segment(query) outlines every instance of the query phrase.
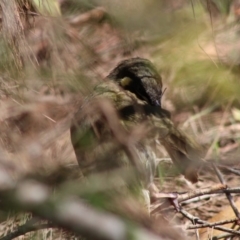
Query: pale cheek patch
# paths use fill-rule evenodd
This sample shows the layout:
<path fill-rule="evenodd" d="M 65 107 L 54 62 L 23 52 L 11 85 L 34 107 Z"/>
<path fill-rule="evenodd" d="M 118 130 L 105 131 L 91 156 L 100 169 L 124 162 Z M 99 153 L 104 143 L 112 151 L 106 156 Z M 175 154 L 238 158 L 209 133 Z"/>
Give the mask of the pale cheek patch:
<path fill-rule="evenodd" d="M 129 86 L 131 84 L 132 80 L 132 79 L 128 77 L 123 77 L 125 78 L 121 79 L 120 84 L 123 88 Z"/>

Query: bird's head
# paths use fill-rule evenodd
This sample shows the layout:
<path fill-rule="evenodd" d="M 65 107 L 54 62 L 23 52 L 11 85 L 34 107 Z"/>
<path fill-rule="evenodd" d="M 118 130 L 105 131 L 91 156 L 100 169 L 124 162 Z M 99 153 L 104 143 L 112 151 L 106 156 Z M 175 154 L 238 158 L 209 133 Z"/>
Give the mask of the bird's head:
<path fill-rule="evenodd" d="M 111 71 L 107 78 L 111 79 L 115 81 L 123 88 L 135 94 L 139 99 L 144 100 L 149 104 L 153 106 L 161 106 L 162 88 L 162 81 L 161 77 L 154 66 L 149 60 L 141 58 L 130 58 L 132 59 L 125 60 L 119 63 L 117 67 Z"/>

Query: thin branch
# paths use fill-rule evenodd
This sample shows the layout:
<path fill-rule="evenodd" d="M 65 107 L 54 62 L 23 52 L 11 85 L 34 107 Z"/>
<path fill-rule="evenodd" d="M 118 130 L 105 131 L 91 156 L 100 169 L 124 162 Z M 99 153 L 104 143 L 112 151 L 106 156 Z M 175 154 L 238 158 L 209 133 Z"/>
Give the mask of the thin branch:
<path fill-rule="evenodd" d="M 230 167 L 218 164 L 218 166 L 217 164 L 218 168 L 223 168 L 221 169 L 227 170 L 227 171 L 237 175 L 240 176 L 240 170 L 235 169 Z"/>
<path fill-rule="evenodd" d="M 240 219 L 240 214 L 232 198 L 232 197 L 231 193 L 227 192 L 225 193 L 228 200 L 237 218 Z M 219 169 L 213 164 L 212 165 L 221 183 L 225 185 L 226 184 L 224 179 Z"/>
<path fill-rule="evenodd" d="M 181 214 L 192 222 L 198 224 L 211 224 L 206 221 L 204 221 L 199 218 L 192 215 L 186 211 L 182 209 L 180 211 Z M 213 228 L 224 232 L 230 233 L 235 235 L 240 236 L 240 232 L 235 230 L 230 229 L 218 226 L 216 226 Z"/>
<path fill-rule="evenodd" d="M 164 226 L 165 231 L 162 237 L 161 231 L 148 230 L 152 228 L 141 227 L 141 224 L 134 224 L 133 228 L 129 227 L 129 221 L 126 222 L 125 220 L 116 214 L 98 210 L 79 198 L 76 190 L 74 195 L 69 187 L 67 192 L 65 188 L 52 193 L 46 185 L 38 181 L 31 179 L 26 179 L 16 183 L 7 189 L 0 190 L 1 202 L 1 206 L 5 211 L 10 210 L 31 212 L 36 216 L 42 219 L 45 219 L 54 224 L 54 226 L 63 228 L 85 237 L 88 239 L 103 240 L 121 240 L 126 239 L 130 236 L 135 239 L 143 240 L 146 239 L 152 240 L 181 239 L 181 236 L 169 226 L 169 227 Z M 12 234 L 19 234 L 24 232 L 23 228 Z M 39 225 L 43 228 L 49 227 L 49 225 Z M 1 178 L 0 180 L 0 187 L 1 185 Z"/>
<path fill-rule="evenodd" d="M 235 219 L 225 220 L 213 223 L 208 223 L 200 225 L 198 225 L 188 226 L 188 229 L 192 229 L 201 228 L 212 227 L 210 228 L 220 225 L 222 225 L 236 222 L 237 221 L 239 220 L 237 218 L 233 218 Z"/>
<path fill-rule="evenodd" d="M 226 189 L 226 185 L 219 184 L 209 189 L 203 190 L 197 190 L 193 191 L 190 193 L 183 193 L 185 194 L 175 193 L 178 194 L 177 199 L 178 199 L 178 203 L 184 203 L 188 204 L 188 203 L 200 201 L 204 198 L 209 197 L 212 195 L 222 194 L 231 193 L 240 193 L 240 187 L 230 188 Z M 162 206 L 158 204 L 154 206 L 151 212 L 151 214 L 154 214 L 160 211 L 162 212 L 164 211 L 168 211 L 174 208 L 172 206 L 162 209 Z"/>
<path fill-rule="evenodd" d="M 214 239 L 218 240 L 219 239 L 232 239 L 232 237 L 236 236 L 233 234 L 221 234 L 223 235 L 216 236 Z"/>
<path fill-rule="evenodd" d="M 211 187 L 213 188 L 202 190 L 203 189 L 193 191 L 189 193 L 179 194 L 181 193 L 175 193 L 179 195 L 178 196 L 177 198 L 179 203 L 190 203 L 189 199 L 190 200 L 191 198 L 191 202 L 196 201 L 201 201 L 202 199 L 202 197 L 210 197 L 210 195 L 224 194 L 229 193 L 240 193 L 240 187 L 231 188 L 227 188 L 227 186 L 222 184 L 218 184 L 218 185 Z M 155 206 L 155 207 L 151 212 L 151 214 L 153 214 L 160 211 L 160 209 L 163 211 L 172 209 L 172 206 L 169 207 L 163 210 L 164 209 L 161 209 L 161 205 L 159 206 Z"/>
<path fill-rule="evenodd" d="M 179 196 L 178 200 L 179 202 L 180 203 L 190 199 L 196 198 L 200 196 L 211 194 L 215 194 L 225 190 L 227 187 L 226 185 L 222 184 L 218 184 L 218 185 L 211 187 L 213 188 L 202 190 L 201 189 L 199 190 L 193 191 L 189 193 L 185 194 L 183 195 L 185 196 Z"/>

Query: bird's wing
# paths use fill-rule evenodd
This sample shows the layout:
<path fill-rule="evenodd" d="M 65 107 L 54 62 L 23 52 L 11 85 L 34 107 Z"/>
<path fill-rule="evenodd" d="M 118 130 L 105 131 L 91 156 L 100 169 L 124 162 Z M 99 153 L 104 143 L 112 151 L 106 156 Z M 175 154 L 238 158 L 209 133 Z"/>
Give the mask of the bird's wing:
<path fill-rule="evenodd" d="M 164 137 L 162 133 L 159 134 L 158 139 L 167 151 L 178 171 L 185 176 L 185 178 L 189 180 L 193 183 L 197 181 L 197 175 L 199 168 L 203 162 L 203 152 L 200 146 L 194 141 L 184 132 L 174 126 L 173 122 L 167 118 L 154 118 L 154 125 L 157 126 L 157 129 L 163 128 L 164 125 L 167 133 Z"/>
<path fill-rule="evenodd" d="M 153 156 L 141 142 L 142 132 L 140 133 L 136 131 L 131 135 L 130 130 L 138 124 L 141 124 L 141 118 L 142 114 L 133 114 L 127 119 L 121 118 L 118 110 L 130 105 L 138 104 L 139 100 L 132 93 L 124 91 L 119 87 L 117 85 L 110 82 L 110 83 L 98 85 L 94 90 L 94 94 L 86 99 L 85 102 L 74 118 L 71 129 L 71 138 L 78 162 L 85 175 L 95 172 L 98 172 L 116 168 L 123 165 L 127 165 L 133 160 L 135 160 L 134 166 L 143 164 L 151 176 L 146 178 L 153 178 L 152 173 L 156 169 L 147 158 Z M 110 102 L 110 105 L 106 104 L 106 101 Z M 105 159 L 107 155 L 109 159 Z M 140 101 L 142 105 L 144 103 Z"/>

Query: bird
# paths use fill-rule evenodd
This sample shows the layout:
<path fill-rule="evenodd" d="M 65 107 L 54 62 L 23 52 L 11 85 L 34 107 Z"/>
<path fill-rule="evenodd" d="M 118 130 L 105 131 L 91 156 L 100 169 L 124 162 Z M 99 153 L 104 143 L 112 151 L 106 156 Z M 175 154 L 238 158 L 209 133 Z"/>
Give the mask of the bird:
<path fill-rule="evenodd" d="M 162 107 L 163 86 L 161 76 L 152 62 L 147 59 L 138 57 L 134 57 L 120 62 L 107 76 L 104 82 L 99 84 L 94 88 L 93 93 L 86 97 L 83 104 L 78 110 L 73 118 L 71 126 L 71 140 L 79 166 L 84 176 L 88 176 L 94 173 L 104 172 L 108 172 L 122 166 L 132 165 L 136 168 L 144 188 L 148 188 L 153 182 L 157 165 L 157 161 L 159 152 L 159 146 L 164 147 L 171 158 L 177 170 L 188 180 L 194 183 L 198 181 L 198 172 L 202 159 L 201 149 L 198 144 L 194 141 L 184 132 L 177 128 L 171 120 L 171 113 Z"/>

